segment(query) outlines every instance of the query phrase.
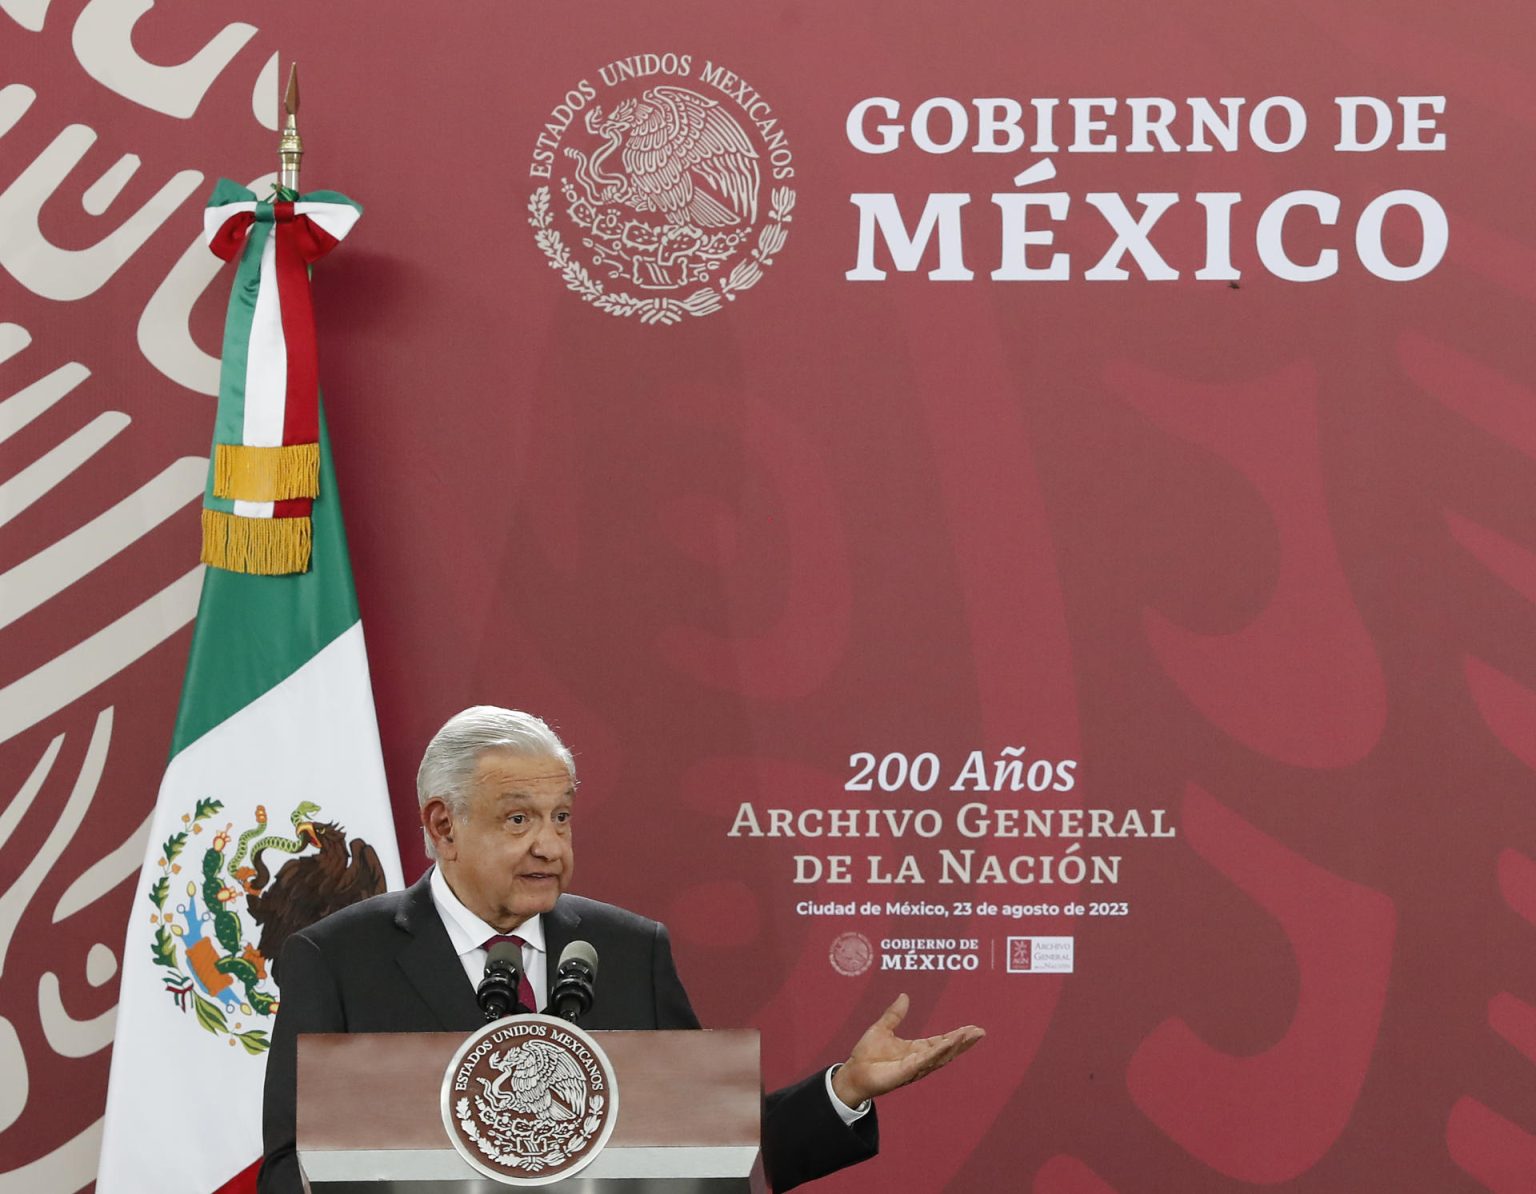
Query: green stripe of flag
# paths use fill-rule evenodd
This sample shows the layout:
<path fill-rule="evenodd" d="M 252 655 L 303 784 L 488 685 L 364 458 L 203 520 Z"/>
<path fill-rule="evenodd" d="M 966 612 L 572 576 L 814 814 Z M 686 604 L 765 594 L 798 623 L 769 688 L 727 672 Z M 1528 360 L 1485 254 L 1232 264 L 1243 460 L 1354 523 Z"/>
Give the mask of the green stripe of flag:
<path fill-rule="evenodd" d="M 312 505 L 313 547 L 309 572 L 282 576 L 257 576 L 207 567 L 171 750 L 171 757 L 288 677 L 358 620 L 359 615 L 333 466 L 323 404 L 320 413 L 320 493 Z"/>

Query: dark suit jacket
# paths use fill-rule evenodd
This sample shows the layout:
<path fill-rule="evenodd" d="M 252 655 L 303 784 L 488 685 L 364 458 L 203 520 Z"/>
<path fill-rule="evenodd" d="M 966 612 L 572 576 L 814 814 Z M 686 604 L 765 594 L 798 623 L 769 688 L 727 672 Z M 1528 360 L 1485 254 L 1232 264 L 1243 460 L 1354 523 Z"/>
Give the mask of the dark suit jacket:
<path fill-rule="evenodd" d="M 447 1031 L 472 1032 L 485 1022 L 432 898 L 427 874 L 407 891 L 383 894 L 341 910 L 287 939 L 280 956 L 281 999 L 267 1064 L 263 1119 L 265 1154 L 259 1180 L 259 1194 L 300 1194 L 301 1184 L 295 1151 L 296 1037 L 301 1033 Z M 578 936 L 594 945 L 603 966 L 594 1004 L 580 1024 L 586 1030 L 688 1029 L 700 1027 L 672 960 L 666 927 L 612 905 L 564 894 L 544 920 L 547 956 L 557 960 L 566 945 Z M 780 1192 L 876 1154 L 879 1132 L 873 1111 L 850 1127 L 842 1122 L 826 1095 L 821 1071 L 765 1098 L 762 1150 L 771 1185 Z"/>

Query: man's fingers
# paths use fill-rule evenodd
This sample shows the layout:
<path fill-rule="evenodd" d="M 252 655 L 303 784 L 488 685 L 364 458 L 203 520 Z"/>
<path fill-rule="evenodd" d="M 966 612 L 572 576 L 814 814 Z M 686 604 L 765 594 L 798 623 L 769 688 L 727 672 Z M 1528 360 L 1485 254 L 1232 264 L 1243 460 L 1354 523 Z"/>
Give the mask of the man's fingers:
<path fill-rule="evenodd" d="M 968 1025 L 918 1043 L 918 1076 L 922 1076 L 949 1063 L 976 1044 L 986 1033 L 975 1025 Z"/>
<path fill-rule="evenodd" d="M 958 1041 L 958 1053 L 966 1051 L 986 1036 L 985 1030 L 976 1025 L 968 1025 L 953 1031 Z"/>
<path fill-rule="evenodd" d="M 966 1026 L 950 1034 L 954 1039 L 950 1041 L 945 1050 L 945 1055 L 940 1064 L 946 1064 L 965 1052 L 979 1042 L 985 1034 L 980 1028 L 973 1026 Z"/>
<path fill-rule="evenodd" d="M 909 1008 L 909 1000 L 907 994 L 903 991 L 882 1014 L 876 1022 L 875 1027 L 884 1029 L 892 1032 L 904 1019 Z"/>
<path fill-rule="evenodd" d="M 985 1031 L 976 1025 L 966 1025 L 915 1043 L 926 1048 L 930 1047 L 941 1049 L 958 1045 L 961 1052 L 969 1048 L 985 1036 Z"/>

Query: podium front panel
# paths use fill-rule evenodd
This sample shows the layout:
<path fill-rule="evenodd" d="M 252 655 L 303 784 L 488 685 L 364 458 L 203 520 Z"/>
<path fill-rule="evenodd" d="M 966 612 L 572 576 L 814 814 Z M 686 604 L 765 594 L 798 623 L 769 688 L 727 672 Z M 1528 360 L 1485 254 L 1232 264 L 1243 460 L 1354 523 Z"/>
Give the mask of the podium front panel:
<path fill-rule="evenodd" d="M 612 1063 L 620 1092 L 618 1118 L 606 1148 L 587 1169 L 548 1188 L 578 1194 L 714 1194 L 765 1190 L 760 1155 L 761 1103 L 759 1035 L 754 1029 L 662 1032 L 593 1032 Z M 508 1187 L 476 1172 L 455 1150 L 444 1129 L 440 1107 L 441 1084 L 450 1061 L 468 1033 L 310 1034 L 299 1037 L 297 1146 L 300 1165 L 315 1194 L 379 1194 L 396 1190 L 413 1194 L 457 1194 L 505 1191 Z"/>

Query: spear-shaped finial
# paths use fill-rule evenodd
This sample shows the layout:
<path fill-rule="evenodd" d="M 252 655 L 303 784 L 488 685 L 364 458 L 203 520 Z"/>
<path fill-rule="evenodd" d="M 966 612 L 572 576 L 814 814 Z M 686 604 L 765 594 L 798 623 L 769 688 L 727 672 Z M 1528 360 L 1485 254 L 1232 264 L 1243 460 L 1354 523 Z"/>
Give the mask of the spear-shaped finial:
<path fill-rule="evenodd" d="M 280 167 L 279 186 L 287 190 L 297 192 L 299 187 L 299 173 L 303 147 L 297 124 L 299 97 L 297 66 L 295 61 L 291 66 L 283 102 L 286 117 L 279 144 Z"/>

